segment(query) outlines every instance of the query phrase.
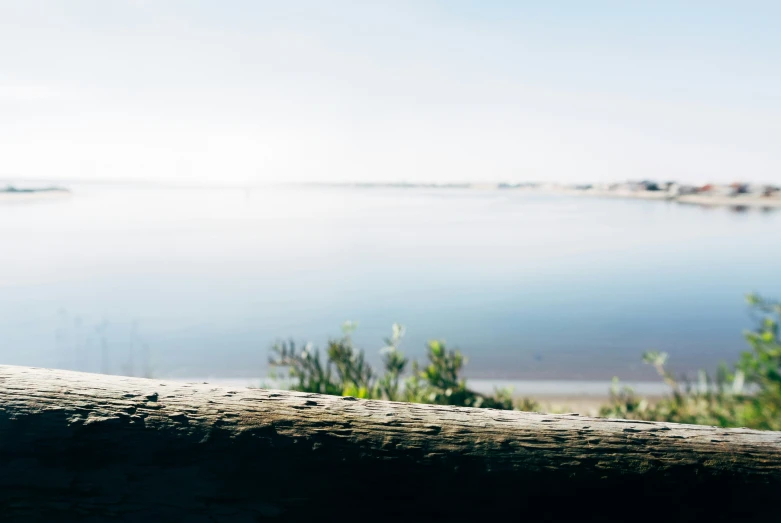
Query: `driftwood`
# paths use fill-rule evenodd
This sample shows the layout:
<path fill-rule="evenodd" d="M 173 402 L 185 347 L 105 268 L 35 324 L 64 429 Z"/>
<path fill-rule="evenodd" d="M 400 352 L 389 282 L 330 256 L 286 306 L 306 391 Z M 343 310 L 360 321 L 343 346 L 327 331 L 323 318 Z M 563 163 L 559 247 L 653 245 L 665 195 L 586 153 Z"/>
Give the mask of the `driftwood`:
<path fill-rule="evenodd" d="M 374 401 L 270 390 L 233 388 L 0 365 L 0 521 L 156 521 L 212 522 L 301 521 L 473 521 L 490 517 L 497 521 L 622 521 L 650 516 L 658 520 L 698 520 L 708 517 L 774 521 L 781 476 L 781 433 L 708 427 Z"/>

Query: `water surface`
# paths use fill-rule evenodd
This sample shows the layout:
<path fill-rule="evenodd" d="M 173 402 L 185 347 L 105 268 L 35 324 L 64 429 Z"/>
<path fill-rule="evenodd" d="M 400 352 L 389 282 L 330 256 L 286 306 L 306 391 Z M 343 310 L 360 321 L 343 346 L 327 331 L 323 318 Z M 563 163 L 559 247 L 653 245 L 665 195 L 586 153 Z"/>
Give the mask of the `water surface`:
<path fill-rule="evenodd" d="M 406 325 L 408 333 L 402 348 L 413 356 L 422 354 L 425 340 L 440 337 L 469 356 L 468 375 L 481 378 L 606 380 L 616 374 L 633 380 L 653 377 L 639 362 L 643 350 L 668 350 L 673 367 L 685 371 L 736 357 L 745 346 L 740 332 L 752 325 L 742 297 L 752 290 L 781 298 L 778 268 L 781 264 L 781 213 L 754 211 L 740 213 L 665 202 L 590 198 L 512 191 L 311 188 L 215 189 L 177 189 L 119 186 L 75 186 L 69 199 L 34 202 L 0 202 L 0 362 L 163 377 L 192 376 L 246 377 L 265 375 L 269 345 L 279 336 L 324 343 L 348 319 L 359 323 L 354 339 L 374 357 L 394 321 Z"/>

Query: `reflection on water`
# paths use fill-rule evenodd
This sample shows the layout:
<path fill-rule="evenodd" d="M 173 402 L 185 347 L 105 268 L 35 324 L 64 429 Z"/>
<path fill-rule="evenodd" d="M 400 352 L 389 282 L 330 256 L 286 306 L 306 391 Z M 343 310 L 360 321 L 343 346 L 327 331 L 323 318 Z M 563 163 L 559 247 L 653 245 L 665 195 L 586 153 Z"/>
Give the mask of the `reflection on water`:
<path fill-rule="evenodd" d="M 781 245 L 773 240 L 781 228 L 780 214 L 758 209 L 706 208 L 651 201 L 591 199 L 510 191 L 375 189 L 162 189 L 77 186 L 69 199 L 0 206 L 0 233 L 4 241 L 0 264 L 0 358 L 6 363 L 161 376 L 261 376 L 265 371 L 268 345 L 279 336 L 323 342 L 347 319 L 359 322 L 356 339 L 374 357 L 394 320 L 408 326 L 404 350 L 417 357 L 427 339 L 441 336 L 469 356 L 468 373 L 475 377 L 609 379 L 613 376 L 653 378 L 639 363 L 641 352 L 652 348 L 671 352 L 671 365 L 682 370 L 733 358 L 743 347 L 741 330 L 751 325 L 741 298 L 750 290 L 781 297 L 777 274 Z"/>

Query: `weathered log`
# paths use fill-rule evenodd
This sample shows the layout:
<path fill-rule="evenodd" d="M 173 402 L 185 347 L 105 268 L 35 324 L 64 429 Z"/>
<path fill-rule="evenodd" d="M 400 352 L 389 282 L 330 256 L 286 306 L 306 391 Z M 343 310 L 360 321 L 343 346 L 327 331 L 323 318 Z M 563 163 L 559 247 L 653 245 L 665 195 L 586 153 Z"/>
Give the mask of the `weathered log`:
<path fill-rule="evenodd" d="M 776 495 L 781 484 L 781 433 L 684 425 L 374 401 L 271 390 L 233 388 L 0 365 L 0 521 L 232 521 L 375 521 L 379 520 L 472 521 L 491 517 L 506 520 L 624 520 L 656 513 L 665 520 L 700 518 L 710 515 L 748 520 L 775 520 Z"/>

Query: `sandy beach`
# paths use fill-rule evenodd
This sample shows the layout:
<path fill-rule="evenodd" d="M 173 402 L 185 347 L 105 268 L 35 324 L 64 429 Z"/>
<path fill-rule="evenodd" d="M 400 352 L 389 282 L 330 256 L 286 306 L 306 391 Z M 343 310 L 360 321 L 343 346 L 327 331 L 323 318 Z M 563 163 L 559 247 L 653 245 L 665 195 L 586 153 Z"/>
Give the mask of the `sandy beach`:
<path fill-rule="evenodd" d="M 575 413 L 586 416 L 597 416 L 601 407 L 609 402 L 609 398 L 607 395 L 603 397 L 589 396 L 566 396 L 554 397 L 536 398 L 540 405 L 540 411 L 547 413 Z"/>
<path fill-rule="evenodd" d="M 739 196 L 721 196 L 685 195 L 677 198 L 676 202 L 686 204 L 693 204 L 705 206 L 724 206 L 739 207 L 744 206 L 749 207 L 772 208 L 781 208 L 781 197 L 762 197 L 738 195 Z"/>
<path fill-rule="evenodd" d="M 518 401 L 528 398 L 537 402 L 540 406 L 539 411 L 549 413 L 575 413 L 586 416 L 597 416 L 601 407 L 609 403 L 611 383 L 598 381 L 593 382 L 572 380 L 534 380 L 511 382 L 484 380 L 468 380 L 468 386 L 474 390 L 488 394 L 498 388 L 509 388 L 512 392 L 512 396 Z M 643 382 L 639 383 L 621 383 L 621 386 L 630 386 L 635 392 L 637 397 L 645 399 L 652 403 L 661 398 L 667 391 L 666 385 L 661 382 Z"/>

